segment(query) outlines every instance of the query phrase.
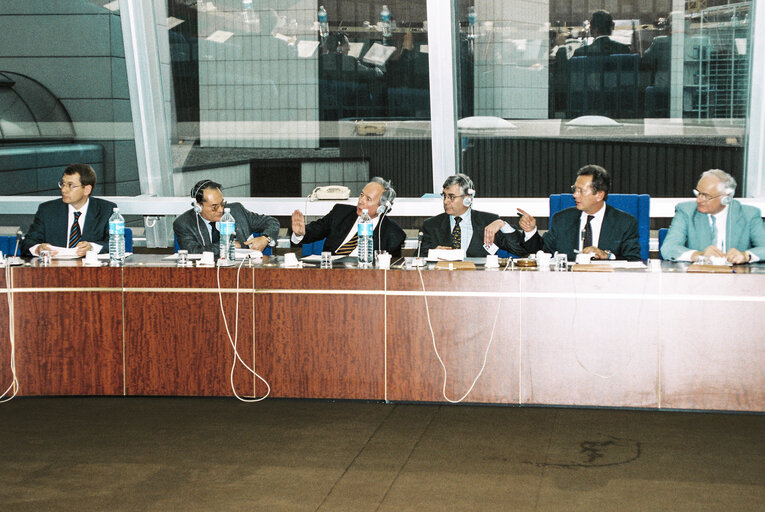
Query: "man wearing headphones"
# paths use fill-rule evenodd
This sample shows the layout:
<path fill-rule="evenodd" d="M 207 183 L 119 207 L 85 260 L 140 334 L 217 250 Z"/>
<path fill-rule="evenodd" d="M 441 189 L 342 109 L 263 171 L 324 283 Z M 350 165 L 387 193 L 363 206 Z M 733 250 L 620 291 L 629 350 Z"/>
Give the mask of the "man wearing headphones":
<path fill-rule="evenodd" d="M 463 249 L 467 257 L 482 257 L 496 253 L 497 249 L 504 249 L 515 255 L 523 255 L 528 254 L 521 245 L 520 233 L 499 219 L 499 215 L 471 209 L 475 193 L 472 181 L 467 175 L 459 173 L 448 177 L 443 185 L 442 199 L 445 212 L 425 220 L 422 227 L 423 234 L 421 250 L 425 256 L 429 249 Z M 499 226 L 501 222 L 501 228 L 492 229 L 495 221 Z"/>
<path fill-rule="evenodd" d="M 366 209 L 373 222 L 374 250 L 385 250 L 395 258 L 401 256 L 401 247 L 406 237 L 405 232 L 387 216 L 396 197 L 396 193 L 389 182 L 379 177 L 374 177 L 363 189 L 355 206 L 337 203 L 327 215 L 306 225 L 303 213 L 298 210 L 293 211 L 291 222 L 291 245 L 296 246 L 325 239 L 324 250 L 339 255 L 354 257 L 358 256 L 357 237 L 358 226 L 362 210 Z"/>
<path fill-rule="evenodd" d="M 262 251 L 268 246 L 274 246 L 279 232 L 279 222 L 273 217 L 254 213 L 247 210 L 239 203 L 228 204 L 224 201 L 220 184 L 206 179 L 196 183 L 191 192 L 193 208 L 179 216 L 172 225 L 180 248 L 196 254 L 211 250 L 218 257 L 220 235 L 217 225 L 224 213 L 224 208 L 228 207 L 235 220 L 236 236 L 236 248 L 247 247 L 254 250 Z M 258 237 L 253 239 L 252 233 L 263 233 Z"/>
<path fill-rule="evenodd" d="M 574 260 L 578 252 L 592 255 L 593 259 L 614 259 L 636 261 L 641 260 L 641 253 L 637 220 L 631 215 L 606 204 L 611 181 L 609 174 L 603 167 L 596 165 L 587 165 L 578 170 L 576 182 L 571 188 L 576 206 L 564 209 L 554 214 L 550 220 L 550 228 L 543 237 L 539 235 L 534 218 L 522 210 L 518 210 L 522 216 L 518 224 L 525 232 L 524 247 L 533 254 L 542 248 L 546 253 L 565 252 L 570 260 Z"/>
<path fill-rule="evenodd" d="M 718 168 L 703 172 L 694 192 L 697 201 L 680 203 L 676 206 L 675 215 L 661 249 L 661 253 L 664 259 L 676 261 L 695 261 L 702 255 L 709 257 L 725 257 L 729 263 L 740 264 L 759 261 L 765 257 L 765 229 L 759 209 L 742 204 L 733 198 L 737 184 L 734 178 Z"/>

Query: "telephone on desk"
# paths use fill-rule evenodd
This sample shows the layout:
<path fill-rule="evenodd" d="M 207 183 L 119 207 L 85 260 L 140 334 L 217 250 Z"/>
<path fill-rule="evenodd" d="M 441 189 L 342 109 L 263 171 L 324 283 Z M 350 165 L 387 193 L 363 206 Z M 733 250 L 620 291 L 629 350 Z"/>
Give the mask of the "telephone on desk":
<path fill-rule="evenodd" d="M 350 191 L 349 187 L 332 185 L 328 186 L 316 187 L 309 196 L 310 201 L 321 200 L 347 200 L 350 196 Z"/>

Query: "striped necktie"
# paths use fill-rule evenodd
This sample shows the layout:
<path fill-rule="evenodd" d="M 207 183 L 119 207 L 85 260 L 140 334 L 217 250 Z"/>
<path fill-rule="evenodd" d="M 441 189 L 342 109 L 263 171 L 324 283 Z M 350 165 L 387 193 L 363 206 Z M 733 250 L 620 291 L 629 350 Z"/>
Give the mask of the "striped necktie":
<path fill-rule="evenodd" d="M 336 255 L 341 255 L 346 256 L 353 252 L 356 248 L 358 244 L 358 233 L 356 233 L 345 243 L 338 248 L 335 252 Z"/>
<path fill-rule="evenodd" d="M 461 232 L 460 223 L 462 218 L 458 216 L 454 218 L 455 225 L 452 231 L 452 249 L 461 249 Z"/>
<path fill-rule="evenodd" d="M 81 231 L 79 223 L 79 218 L 82 212 L 74 212 L 74 220 L 70 230 L 69 236 L 68 243 L 67 247 L 71 248 L 75 247 L 81 239 Z"/>

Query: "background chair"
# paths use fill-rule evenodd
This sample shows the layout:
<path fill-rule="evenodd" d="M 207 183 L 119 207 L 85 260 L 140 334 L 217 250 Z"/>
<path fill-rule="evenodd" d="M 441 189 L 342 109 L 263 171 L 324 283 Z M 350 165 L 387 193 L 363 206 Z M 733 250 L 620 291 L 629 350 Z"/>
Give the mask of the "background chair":
<path fill-rule="evenodd" d="M 126 227 L 124 231 L 125 231 L 125 252 L 133 252 L 133 232 L 131 228 Z"/>
<path fill-rule="evenodd" d="M 650 195 L 646 194 L 609 194 L 606 203 L 613 207 L 626 212 L 634 216 L 638 222 L 638 228 L 641 251 L 641 258 L 646 261 L 649 257 L 650 217 Z M 552 218 L 555 213 L 563 209 L 575 206 L 575 202 L 572 194 L 554 194 L 549 197 L 550 207 L 550 227 L 552 227 Z"/>
<path fill-rule="evenodd" d="M 302 257 L 313 255 L 320 255 L 323 250 L 324 244 L 326 239 L 322 239 L 311 243 L 305 243 L 301 246 L 302 248 Z"/>
<path fill-rule="evenodd" d="M 658 240 L 659 256 L 662 261 L 664 259 L 663 258 L 661 254 L 661 248 L 666 237 L 668 232 L 668 228 L 660 228 L 658 232 Z"/>

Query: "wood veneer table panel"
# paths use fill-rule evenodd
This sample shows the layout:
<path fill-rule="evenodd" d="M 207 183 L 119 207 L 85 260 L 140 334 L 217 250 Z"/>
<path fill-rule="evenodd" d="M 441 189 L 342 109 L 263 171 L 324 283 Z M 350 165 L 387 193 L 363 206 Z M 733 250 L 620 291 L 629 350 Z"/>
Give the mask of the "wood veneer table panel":
<path fill-rule="evenodd" d="M 486 353 L 486 366 L 471 392 L 465 397 L 464 402 L 495 403 L 519 403 L 519 343 L 520 325 L 518 287 L 520 273 L 491 271 L 482 272 L 460 271 L 422 271 L 425 293 L 418 272 L 413 271 L 388 272 L 387 399 L 393 401 L 444 401 L 444 371 L 436 356 L 433 344 L 433 338 L 446 370 L 446 397 L 456 401 L 466 393 L 481 370 Z M 425 303 L 426 296 L 434 335 L 430 331 Z M 492 336 L 495 318 L 496 327 Z"/>
<path fill-rule="evenodd" d="M 384 298 L 382 294 L 384 272 L 373 270 L 339 269 L 263 269 L 255 271 L 255 368 L 270 384 L 272 397 L 287 397 L 362 399 L 384 399 Z M 257 389 L 259 396 L 265 392 L 265 386 L 258 381 Z"/>
<path fill-rule="evenodd" d="M 525 294 L 522 300 L 522 403 L 606 406 L 658 407 L 658 365 L 659 351 L 657 319 L 660 313 L 659 290 L 659 275 L 644 272 L 587 273 L 527 272 L 522 274 L 521 288 Z"/>
<path fill-rule="evenodd" d="M 9 319 L 8 296 L 6 290 L 6 283 L 5 268 L 0 268 L 0 393 L 1 395 L 12 382 L 11 357 L 11 351 L 9 325 Z"/>
<path fill-rule="evenodd" d="M 700 275 L 662 274 L 662 285 L 665 297 L 658 318 L 661 324 L 661 406 L 669 408 L 765 411 L 765 275 L 715 274 Z"/>
<path fill-rule="evenodd" d="M 233 394 L 229 380 L 234 354 L 227 335 L 220 306 L 215 268 L 129 267 L 125 269 L 125 355 L 127 395 L 140 395 L 229 396 Z M 237 348 L 241 357 L 248 365 L 252 366 L 252 320 L 253 316 L 252 269 L 244 268 L 240 272 L 239 316 Z M 236 302 L 236 269 L 227 268 L 220 271 L 224 308 L 230 331 L 234 337 Z M 237 393 L 242 396 L 251 396 L 254 390 L 253 377 L 239 362 L 234 371 L 234 380 Z"/>
<path fill-rule="evenodd" d="M 123 395 L 123 370 L 121 269 L 106 267 L 93 268 L 74 266 L 13 268 L 14 302 L 16 341 L 16 365 L 21 395 Z"/>

